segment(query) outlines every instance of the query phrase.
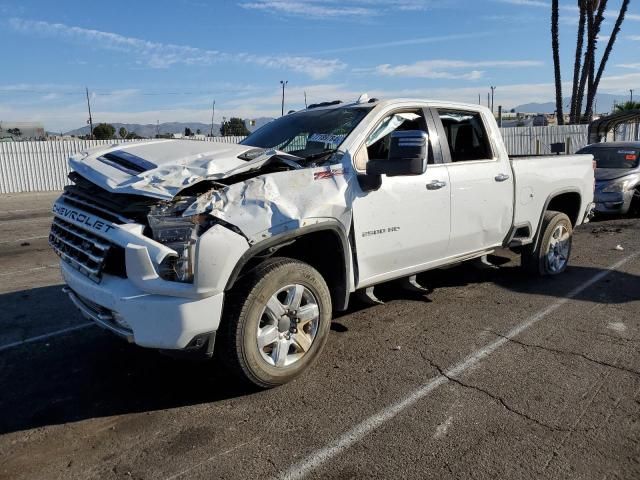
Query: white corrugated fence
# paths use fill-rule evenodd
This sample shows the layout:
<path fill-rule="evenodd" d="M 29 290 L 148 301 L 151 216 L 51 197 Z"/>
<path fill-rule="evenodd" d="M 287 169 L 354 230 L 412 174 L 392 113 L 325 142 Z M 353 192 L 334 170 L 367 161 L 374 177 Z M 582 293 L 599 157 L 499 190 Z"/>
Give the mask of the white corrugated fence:
<path fill-rule="evenodd" d="M 68 183 L 67 176 L 68 171 L 67 160 L 73 153 L 96 146 L 113 144 L 115 140 L 78 140 L 74 141 L 64 141 L 0 142 L 0 193 L 26 192 L 60 190 Z M 565 143 L 569 153 L 574 153 L 587 144 L 587 125 L 571 125 L 567 126 L 527 127 L 506 128 L 500 129 L 509 155 L 522 155 L 549 154 L 551 143 Z M 209 141 L 231 143 L 237 143 L 246 137 L 212 137 L 205 140 Z M 630 135 L 618 136 L 617 140 L 631 140 L 631 129 L 628 128 Z M 128 142 L 119 139 L 117 143 Z"/>
<path fill-rule="evenodd" d="M 115 143 L 133 143 L 137 140 L 75 140 L 73 141 L 37 141 L 15 142 L 0 142 L 0 193 L 32 192 L 61 190 L 64 186 L 69 183 L 67 178 L 68 170 L 67 160 L 73 154 L 86 149 L 102 145 L 111 145 Z M 231 143 L 237 143 L 246 137 L 209 137 L 207 141 Z"/>

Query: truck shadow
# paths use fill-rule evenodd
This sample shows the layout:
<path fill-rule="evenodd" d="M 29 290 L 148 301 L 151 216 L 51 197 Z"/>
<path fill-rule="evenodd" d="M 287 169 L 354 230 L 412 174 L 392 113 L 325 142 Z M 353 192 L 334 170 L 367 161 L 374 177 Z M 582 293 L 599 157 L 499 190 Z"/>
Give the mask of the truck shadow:
<path fill-rule="evenodd" d="M 252 395 L 255 391 L 235 381 L 216 368 L 215 363 L 173 358 L 154 351 L 134 346 L 97 327 L 90 326 L 66 334 L 0 351 L 0 434 L 88 419 L 130 413 L 138 413 L 218 401 L 234 397 Z M 46 298 L 50 304 L 33 311 L 25 298 L 25 291 L 0 295 L 0 308 L 8 304 L 22 304 L 22 308 L 13 308 L 14 317 L 1 322 L 0 328 L 9 329 L 11 320 L 36 325 L 41 324 L 54 325 L 57 318 L 59 325 L 72 326 L 83 321 L 79 314 L 72 308 L 58 286 L 29 290 L 30 298 Z"/>
<path fill-rule="evenodd" d="M 430 290 L 484 283 L 492 283 L 505 290 L 524 294 L 560 298 L 564 298 L 573 290 L 606 270 L 595 267 L 571 266 L 561 275 L 553 277 L 536 277 L 523 271 L 519 266 L 509 263 L 510 259 L 502 257 L 492 257 L 492 263 L 503 266 L 495 269 L 480 269 L 469 263 L 453 268 L 432 271 L 417 275 L 420 284 Z M 637 287 L 640 283 L 640 276 L 615 270 L 607 274 L 598 284 L 605 285 L 613 284 L 615 288 L 598 289 L 594 286 L 584 289 L 574 296 L 575 299 L 604 304 L 623 304 L 640 299 L 640 291 Z M 388 300 L 401 298 L 430 301 L 429 295 L 404 291 L 395 284 L 391 283 L 376 290 L 376 294 L 383 300 Z"/>
<path fill-rule="evenodd" d="M 133 346 L 96 327 L 91 326 L 53 338 L 17 346 L 0 352 L 0 434 L 108 416 L 146 412 L 213 402 L 257 393 L 227 376 L 212 362 L 199 362 L 168 357 L 159 353 Z M 434 290 L 491 282 L 505 290 L 528 295 L 540 295 L 556 298 L 562 297 L 603 270 L 592 267 L 573 266 L 565 274 L 558 277 L 541 279 L 528 276 L 516 266 L 508 264 L 497 270 L 482 270 L 469 265 L 419 275 L 420 283 Z M 82 321 L 79 315 L 69 304 L 58 286 L 47 287 L 0 295 L 0 311 L 10 313 L 0 323 L 0 327 L 6 331 L 21 323 L 28 333 L 29 326 L 47 325 L 49 331 L 55 330 L 54 325 L 71 326 Z M 620 304 L 640 299 L 640 276 L 613 270 L 595 286 L 582 291 L 573 298 L 599 303 Z M 430 302 L 429 295 L 410 293 L 391 283 L 376 288 L 376 295 L 387 301 L 402 299 Z M 349 311 L 337 316 L 334 333 L 345 331 L 340 318 L 368 307 L 354 299 Z M 36 309 L 31 299 L 42 299 Z"/>

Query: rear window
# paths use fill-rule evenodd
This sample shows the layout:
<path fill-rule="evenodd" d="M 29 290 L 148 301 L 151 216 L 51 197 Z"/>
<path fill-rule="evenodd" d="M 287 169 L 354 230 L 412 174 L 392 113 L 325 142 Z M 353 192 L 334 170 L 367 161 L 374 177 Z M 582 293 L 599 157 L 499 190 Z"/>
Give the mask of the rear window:
<path fill-rule="evenodd" d="M 577 153 L 591 154 L 593 155 L 598 168 L 612 168 L 629 169 L 637 167 L 639 163 L 640 153 L 640 149 L 632 148 L 617 147 L 613 148 L 586 148 Z"/>

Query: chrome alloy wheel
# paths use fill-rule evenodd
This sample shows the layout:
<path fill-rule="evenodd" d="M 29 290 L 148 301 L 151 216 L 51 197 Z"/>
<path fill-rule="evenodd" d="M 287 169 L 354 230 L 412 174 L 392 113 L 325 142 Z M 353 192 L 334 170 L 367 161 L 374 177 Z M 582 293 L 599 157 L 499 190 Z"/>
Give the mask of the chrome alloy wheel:
<path fill-rule="evenodd" d="M 292 284 L 284 287 L 271 296 L 261 314 L 257 334 L 257 345 L 263 359 L 269 364 L 276 367 L 286 367 L 301 359 L 310 349 L 318 331 L 320 313 L 317 300 L 311 291 L 305 286 L 298 284 Z"/>
<path fill-rule="evenodd" d="M 568 261 L 571 244 L 571 237 L 567 226 L 560 222 L 555 228 L 550 238 L 546 254 L 546 260 L 548 269 L 553 273 L 561 272 L 565 267 Z"/>

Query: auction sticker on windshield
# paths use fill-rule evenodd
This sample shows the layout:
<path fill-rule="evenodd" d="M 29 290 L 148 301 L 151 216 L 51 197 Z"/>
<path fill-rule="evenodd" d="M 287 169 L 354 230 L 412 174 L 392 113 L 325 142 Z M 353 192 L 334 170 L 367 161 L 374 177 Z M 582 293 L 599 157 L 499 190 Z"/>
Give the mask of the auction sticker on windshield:
<path fill-rule="evenodd" d="M 345 139 L 346 135 L 322 134 L 316 133 L 309 137 L 308 141 L 313 142 L 321 142 L 335 145 L 339 145 Z"/>

